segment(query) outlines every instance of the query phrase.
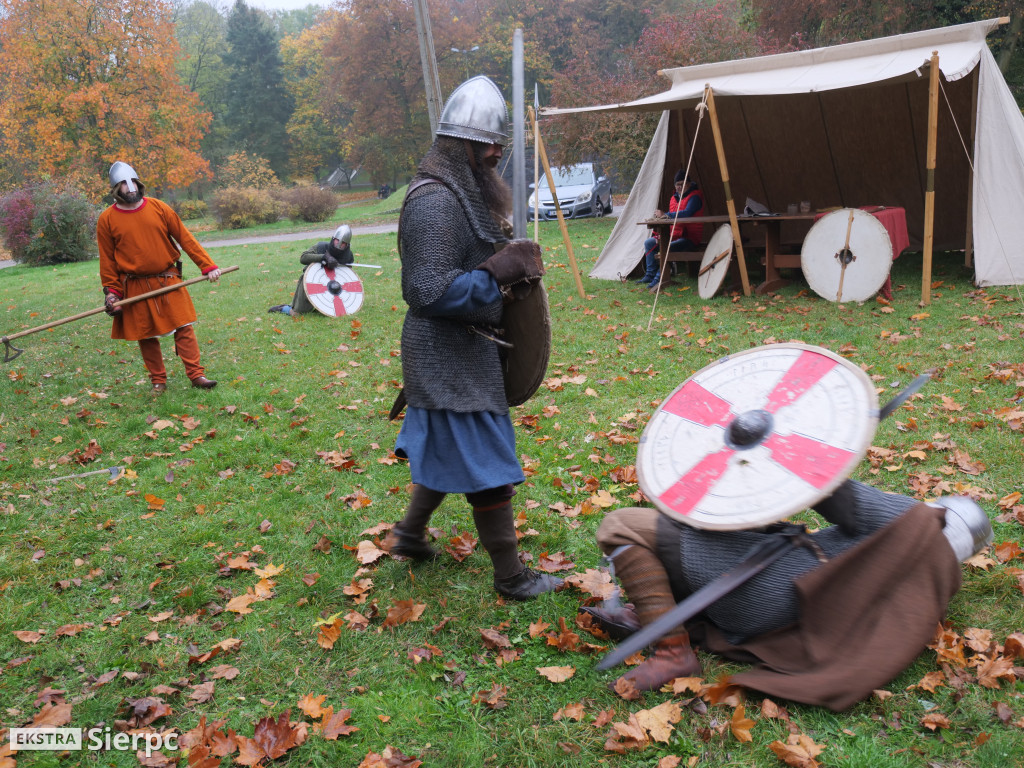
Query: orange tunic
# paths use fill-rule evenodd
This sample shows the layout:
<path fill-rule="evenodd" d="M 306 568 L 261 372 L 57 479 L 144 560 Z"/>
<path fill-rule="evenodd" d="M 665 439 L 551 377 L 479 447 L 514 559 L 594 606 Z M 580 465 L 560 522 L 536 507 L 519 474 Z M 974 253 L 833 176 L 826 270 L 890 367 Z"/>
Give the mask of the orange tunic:
<path fill-rule="evenodd" d="M 182 282 L 174 263 L 180 258 L 179 245 L 205 275 L 217 266 L 170 206 L 157 199 L 146 197 L 140 207 L 129 211 L 114 204 L 100 214 L 97 224 L 97 240 L 100 258 L 100 275 L 103 287 L 120 298 L 130 298 L 161 287 Z M 170 334 L 180 327 L 194 323 L 197 319 L 194 306 L 186 288 L 182 288 L 150 299 L 125 306 L 120 314 L 114 317 L 111 338 L 137 340 Z"/>

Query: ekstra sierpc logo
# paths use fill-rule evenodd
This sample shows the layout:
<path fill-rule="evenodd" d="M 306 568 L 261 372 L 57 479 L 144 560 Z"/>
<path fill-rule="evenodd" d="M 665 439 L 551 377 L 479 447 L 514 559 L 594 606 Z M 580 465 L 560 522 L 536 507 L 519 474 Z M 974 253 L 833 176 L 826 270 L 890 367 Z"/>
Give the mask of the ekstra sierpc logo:
<path fill-rule="evenodd" d="M 16 752 L 23 751 L 76 751 L 84 749 L 92 751 L 104 750 L 123 751 L 131 750 L 135 751 L 144 750 L 147 757 L 151 756 L 154 751 L 165 749 L 173 751 L 178 750 L 178 733 L 161 734 L 157 732 L 141 733 L 133 733 L 113 732 L 108 725 L 104 728 L 93 728 L 84 730 L 80 728 L 39 727 L 33 728 L 11 728 L 9 736 L 11 749 Z"/>

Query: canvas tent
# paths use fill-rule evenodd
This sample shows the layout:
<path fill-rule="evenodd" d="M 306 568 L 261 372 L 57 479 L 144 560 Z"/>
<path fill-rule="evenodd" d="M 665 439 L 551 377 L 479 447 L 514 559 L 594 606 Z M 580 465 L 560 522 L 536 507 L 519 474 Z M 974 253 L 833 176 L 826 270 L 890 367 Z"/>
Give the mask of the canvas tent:
<path fill-rule="evenodd" d="M 726 214 L 726 203 L 714 142 L 706 117 L 698 132 L 699 105 L 707 83 L 713 90 L 733 197 L 740 210 L 748 196 L 776 212 L 805 199 L 815 207 L 881 205 L 905 207 L 912 248 L 921 246 L 924 235 L 930 58 L 937 51 L 941 85 L 937 129 L 937 157 L 934 175 L 934 249 L 972 251 L 977 285 L 1008 285 L 1024 283 L 1024 120 L 984 40 L 998 19 L 812 50 L 666 70 L 671 86 L 667 91 L 628 103 L 569 109 L 546 108 L 544 114 L 592 111 L 660 111 L 662 115 L 629 198 L 590 276 L 614 280 L 628 274 L 640 260 L 646 229 L 636 224 L 666 204 L 675 171 L 686 165 L 696 132 L 692 163 L 704 188 L 709 214 Z"/>

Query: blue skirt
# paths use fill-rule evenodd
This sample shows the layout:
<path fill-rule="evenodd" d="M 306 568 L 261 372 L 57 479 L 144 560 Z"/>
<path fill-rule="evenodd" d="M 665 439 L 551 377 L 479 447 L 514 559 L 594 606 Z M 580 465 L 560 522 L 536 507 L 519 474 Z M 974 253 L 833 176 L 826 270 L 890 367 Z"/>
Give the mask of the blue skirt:
<path fill-rule="evenodd" d="M 409 406 L 396 441 L 395 455 L 408 459 L 413 482 L 434 490 L 447 493 L 473 493 L 505 485 L 523 483 L 525 476 L 516 454 L 514 427 L 508 413 L 473 412 L 463 413 L 445 410 L 429 410 Z"/>

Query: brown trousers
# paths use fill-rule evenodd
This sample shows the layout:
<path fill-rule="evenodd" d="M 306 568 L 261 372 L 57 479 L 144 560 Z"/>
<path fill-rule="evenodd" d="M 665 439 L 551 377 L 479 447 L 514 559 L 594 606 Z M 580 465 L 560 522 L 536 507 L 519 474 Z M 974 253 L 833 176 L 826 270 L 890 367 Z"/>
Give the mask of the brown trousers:
<path fill-rule="evenodd" d="M 204 375 L 205 370 L 200 363 L 200 353 L 197 337 L 191 324 L 177 328 L 174 333 L 175 353 L 182 359 L 188 378 L 192 380 Z M 139 340 L 138 344 L 143 360 L 153 384 L 165 384 L 167 380 L 167 375 L 159 338 L 153 337 Z"/>

